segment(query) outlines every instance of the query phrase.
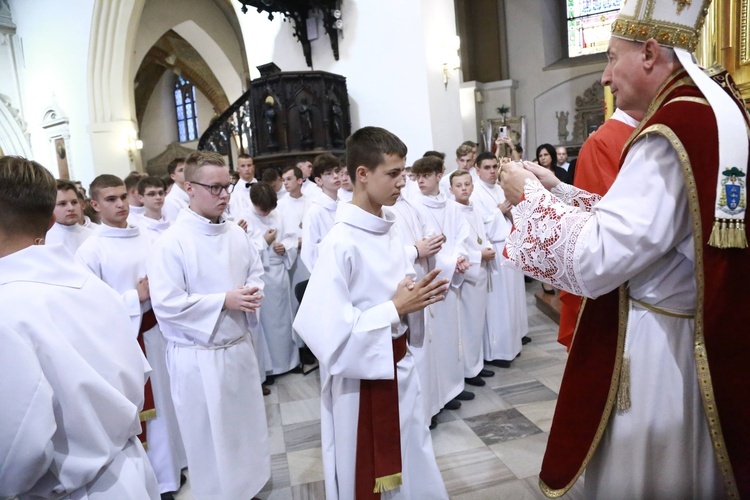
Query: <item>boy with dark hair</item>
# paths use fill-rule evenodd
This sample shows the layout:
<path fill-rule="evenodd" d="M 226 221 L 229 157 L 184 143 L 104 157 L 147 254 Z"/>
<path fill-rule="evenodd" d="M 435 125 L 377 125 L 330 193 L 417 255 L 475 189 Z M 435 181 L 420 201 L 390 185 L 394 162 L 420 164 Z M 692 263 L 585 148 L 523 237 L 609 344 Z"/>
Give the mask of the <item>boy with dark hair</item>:
<path fill-rule="evenodd" d="M 338 198 L 340 203 L 347 203 L 351 201 L 353 197 L 353 185 L 346 166 L 346 161 L 342 158 L 340 161 L 340 167 L 339 174 L 341 185 L 338 191 Z"/>
<path fill-rule="evenodd" d="M 83 214 L 79 191 L 73 183 L 65 180 L 57 180 L 57 198 L 54 210 L 54 223 L 45 236 L 45 243 L 49 245 L 63 244 L 73 255 L 84 241 L 93 234 L 91 229 L 80 224 Z"/>
<path fill-rule="evenodd" d="M 267 375 L 273 376 L 289 372 L 300 364 L 299 354 L 292 335 L 292 319 L 293 321 L 289 271 L 297 257 L 297 236 L 293 229 L 286 227 L 284 219 L 277 209 L 276 193 L 271 185 L 262 181 L 253 185 L 250 192 L 250 198 L 254 209 L 249 212 L 248 223 L 257 229 L 263 236 L 261 255 L 264 271 L 262 278 L 264 285 L 264 306 L 260 314 L 260 322 L 270 356 L 270 363 L 265 367 Z"/>
<path fill-rule="evenodd" d="M 190 470 L 192 491 L 196 498 L 252 498 L 270 478 L 270 457 L 267 425 L 256 354 L 251 338 L 252 330 L 257 328 L 257 312 L 262 296 L 262 265 L 257 251 L 245 232 L 236 224 L 227 222 L 223 216 L 233 187 L 224 159 L 219 154 L 199 151 L 188 156 L 185 163 L 185 187 L 190 198 L 189 208 L 181 211 L 176 222 L 157 239 L 147 266 L 156 315 L 168 344 L 167 351 L 172 393 Z"/>
<path fill-rule="evenodd" d="M 339 160 L 333 155 L 327 153 L 316 156 L 313 166 L 312 178 L 320 189 L 322 194 L 313 197 L 304 219 L 302 229 L 303 233 L 302 238 L 303 244 L 300 255 L 306 267 L 312 272 L 317 256 L 317 247 L 333 225 L 338 204 L 338 190 L 340 186 L 339 174 L 340 166 Z"/>
<path fill-rule="evenodd" d="M 276 194 L 277 201 L 279 201 L 287 194 L 285 189 L 280 175 L 277 169 L 273 167 L 264 169 L 262 176 L 262 181 L 270 184 Z"/>
<path fill-rule="evenodd" d="M 171 223 L 163 217 L 163 207 L 165 202 L 166 190 L 164 183 L 159 177 L 148 176 L 141 179 L 138 184 L 137 188 L 139 199 L 144 207 L 144 214 L 138 218 L 138 223 L 153 233 L 157 236 L 166 230 Z"/>
<path fill-rule="evenodd" d="M 128 201 L 130 214 L 129 218 L 129 222 L 133 224 L 137 224 L 137 217 L 143 215 L 145 209 L 138 196 L 137 185 L 140 180 L 147 175 L 145 175 L 134 171 L 128 174 L 123 180 L 126 189 L 128 194 Z"/>
<path fill-rule="evenodd" d="M 326 495 L 329 499 L 376 498 L 382 493 L 390 498 L 448 498 L 435 458 L 430 436 L 425 424 L 418 379 L 412 356 L 407 347 L 406 330 L 402 317 L 442 300 L 448 281 L 434 279 L 440 270 L 434 270 L 417 283 L 412 278 L 414 272 L 404 256 L 403 243 L 392 227 L 395 217 L 382 207 L 394 205 L 403 186 L 402 176 L 406 147 L 394 134 L 376 127 L 365 127 L 347 138 L 347 167 L 354 182 L 353 202 L 340 205 L 335 226 L 320 246 L 319 258 L 295 322 L 295 328 L 320 361 L 322 382 L 321 419 Z"/>
<path fill-rule="evenodd" d="M 469 268 L 467 242 L 470 231 L 455 201 L 448 199 L 445 193 L 440 191 L 440 182 L 443 170 L 443 162 L 436 157 L 424 157 L 416 161 L 411 169 L 417 176 L 417 180 L 421 193 L 415 203 L 421 214 L 430 235 L 443 235 L 443 244 L 439 252 L 429 259 L 429 269 L 441 268 L 441 276 L 449 280 L 451 284 L 444 301 L 430 307 L 427 317 L 426 327 L 433 340 L 436 355 L 435 362 L 438 368 L 436 381 L 439 397 L 439 406 L 457 410 L 461 405 L 460 401 L 473 399 L 474 394 L 464 390 L 464 377 L 462 339 L 458 319 L 458 293 L 464 277 L 464 272 Z"/>
<path fill-rule="evenodd" d="M 144 399 L 143 387 L 147 377 L 143 356 L 134 341 L 127 314 L 117 294 L 71 259 L 64 247 L 42 245 L 45 233 L 51 225 L 56 199 L 55 179 L 38 163 L 19 157 L 0 156 L 0 302 L 3 306 L 2 339 L 2 365 L 4 373 L 0 387 L 2 426 L 0 430 L 0 496 L 28 498 L 159 498 L 158 487 L 145 453 L 137 438 L 140 428 L 138 415 Z"/>
<path fill-rule="evenodd" d="M 92 205 L 102 218 L 102 224 L 95 234 L 80 246 L 76 254 L 77 260 L 120 295 L 131 318 L 132 330 L 153 369 L 149 383 L 145 388 L 146 400 L 141 417 L 144 429 L 140 439 L 147 444 L 147 453 L 157 477 L 161 494 L 169 495 L 178 490 L 181 482 L 181 468 L 186 465 L 185 453 L 179 435 L 178 425 L 169 387 L 170 381 L 166 363 L 166 346 L 152 309 L 146 265 L 156 235 L 128 221 L 128 196 L 124 182 L 114 176 L 106 174 L 96 177 L 91 185 Z"/>
<path fill-rule="evenodd" d="M 300 252 L 302 245 L 302 227 L 305 214 L 309 206 L 309 198 L 302 193 L 302 186 L 305 181 L 302 171 L 296 166 L 287 166 L 282 171 L 282 179 L 287 195 L 278 201 L 278 209 L 284 219 L 285 227 L 294 232 L 297 238 L 297 245 L 298 253 L 290 271 L 291 286 L 293 292 L 298 284 L 309 279 L 309 271 L 301 259 Z M 292 301 L 293 311 L 296 313 L 299 304 L 295 293 L 292 293 Z M 302 345 L 301 341 L 297 343 Z"/>
<path fill-rule="evenodd" d="M 187 208 L 189 201 L 189 197 L 185 191 L 184 186 L 185 178 L 184 174 L 185 162 L 185 158 L 180 157 L 172 160 L 167 167 L 167 171 L 170 178 L 174 181 L 174 185 L 165 199 L 165 203 L 163 209 L 163 215 L 169 221 L 174 223 L 181 209 Z"/>

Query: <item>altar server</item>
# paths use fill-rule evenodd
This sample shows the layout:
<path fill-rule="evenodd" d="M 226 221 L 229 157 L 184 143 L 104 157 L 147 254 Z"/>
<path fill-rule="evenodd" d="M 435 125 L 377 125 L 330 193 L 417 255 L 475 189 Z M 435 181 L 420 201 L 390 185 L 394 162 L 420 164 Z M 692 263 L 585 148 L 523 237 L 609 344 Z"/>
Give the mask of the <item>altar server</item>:
<path fill-rule="evenodd" d="M 301 257 L 306 267 L 312 272 L 317 256 L 317 247 L 333 226 L 338 203 L 338 191 L 340 187 L 340 181 L 339 177 L 340 163 L 336 157 L 330 154 L 322 154 L 315 158 L 312 177 L 314 181 L 320 189 L 321 193 L 312 197 L 311 202 L 304 219 L 302 229 L 303 233 L 302 238 L 304 242 L 301 251 Z"/>
<path fill-rule="evenodd" d="M 270 476 L 270 461 L 267 425 L 258 367 L 250 330 L 257 327 L 256 313 L 260 303 L 263 284 L 261 259 L 247 234 L 236 224 L 226 221 L 222 216 L 233 188 L 228 170 L 220 154 L 195 151 L 185 161 L 185 187 L 190 199 L 189 208 L 181 211 L 176 221 L 155 243 L 147 268 L 155 314 L 168 341 L 167 362 L 171 379 L 171 389 L 190 470 L 192 492 L 196 498 L 229 499 L 250 498 L 260 491 Z"/>
<path fill-rule="evenodd" d="M 298 283 L 308 280 L 310 275 L 300 256 L 301 248 L 303 244 L 302 237 L 302 229 L 304 216 L 309 206 L 309 198 L 302 193 L 301 187 L 305 180 L 301 170 L 295 166 L 290 166 L 282 169 L 282 181 L 288 195 L 278 201 L 278 209 L 284 219 L 285 226 L 292 229 L 297 237 L 297 257 L 294 261 L 290 270 L 293 310 L 296 314 L 299 305 L 294 290 Z"/>
<path fill-rule="evenodd" d="M 54 210 L 54 223 L 45 236 L 45 243 L 49 245 L 61 244 L 73 254 L 84 241 L 93 234 L 93 230 L 78 223 L 83 216 L 83 210 L 77 190 L 73 183 L 63 180 L 57 180 L 57 198 Z"/>
<path fill-rule="evenodd" d="M 163 233 L 169 227 L 170 223 L 163 215 L 163 207 L 165 202 L 166 192 L 166 187 L 164 183 L 160 178 L 152 176 L 148 176 L 141 179 L 137 186 L 138 196 L 145 209 L 143 215 L 137 219 L 137 223 L 143 228 L 150 232 L 153 238 Z"/>
<path fill-rule="evenodd" d="M 169 222 L 175 222 L 180 210 L 187 207 L 189 203 L 189 197 L 185 191 L 184 184 L 185 179 L 184 174 L 184 168 L 185 158 L 175 158 L 169 164 L 167 168 L 168 175 L 175 182 L 165 199 L 165 203 L 163 209 L 163 215 Z"/>

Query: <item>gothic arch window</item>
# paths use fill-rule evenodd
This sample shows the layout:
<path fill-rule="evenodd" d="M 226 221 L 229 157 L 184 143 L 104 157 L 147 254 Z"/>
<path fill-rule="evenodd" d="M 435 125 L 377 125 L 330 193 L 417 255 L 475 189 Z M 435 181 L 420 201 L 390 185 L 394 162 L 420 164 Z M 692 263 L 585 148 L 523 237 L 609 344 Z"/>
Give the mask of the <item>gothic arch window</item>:
<path fill-rule="evenodd" d="M 174 91 L 178 136 L 179 142 L 186 142 L 198 139 L 198 129 L 196 105 L 196 97 L 195 88 L 191 82 L 181 76 L 177 76 L 175 80 Z"/>
<path fill-rule="evenodd" d="M 612 22 L 616 19 L 619 9 L 621 0 L 566 0 L 566 20 L 568 56 L 570 58 L 606 52 L 611 33 L 610 29 Z"/>

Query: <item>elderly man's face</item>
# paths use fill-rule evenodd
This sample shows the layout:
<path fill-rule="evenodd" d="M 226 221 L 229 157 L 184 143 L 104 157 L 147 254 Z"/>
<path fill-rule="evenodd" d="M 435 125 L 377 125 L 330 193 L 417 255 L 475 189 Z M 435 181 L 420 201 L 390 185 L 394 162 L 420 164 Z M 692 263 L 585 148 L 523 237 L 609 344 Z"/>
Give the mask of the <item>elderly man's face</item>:
<path fill-rule="evenodd" d="M 617 101 L 617 106 L 621 109 L 645 111 L 652 97 L 645 94 L 641 84 L 646 76 L 643 67 L 642 43 L 626 41 L 616 37 L 611 37 L 607 52 L 608 63 L 601 78 L 602 85 L 609 86 Z"/>
<path fill-rule="evenodd" d="M 566 163 L 568 158 L 566 147 L 558 147 L 556 150 L 557 161 L 557 165 L 560 166 Z"/>

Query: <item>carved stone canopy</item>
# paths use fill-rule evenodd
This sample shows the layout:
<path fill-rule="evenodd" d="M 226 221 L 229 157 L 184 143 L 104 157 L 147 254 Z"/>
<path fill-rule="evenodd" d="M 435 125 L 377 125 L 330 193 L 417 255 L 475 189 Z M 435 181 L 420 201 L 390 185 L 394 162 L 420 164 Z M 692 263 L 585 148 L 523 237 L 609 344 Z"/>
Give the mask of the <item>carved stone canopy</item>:
<path fill-rule="evenodd" d="M 595 81 L 590 87 L 586 89 L 582 95 L 576 97 L 576 104 L 572 143 L 575 144 L 582 144 L 588 137 L 595 130 L 604 123 L 604 88 L 599 81 Z"/>

